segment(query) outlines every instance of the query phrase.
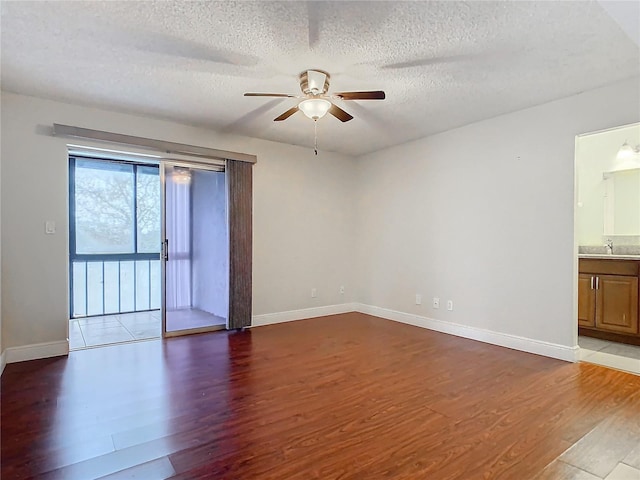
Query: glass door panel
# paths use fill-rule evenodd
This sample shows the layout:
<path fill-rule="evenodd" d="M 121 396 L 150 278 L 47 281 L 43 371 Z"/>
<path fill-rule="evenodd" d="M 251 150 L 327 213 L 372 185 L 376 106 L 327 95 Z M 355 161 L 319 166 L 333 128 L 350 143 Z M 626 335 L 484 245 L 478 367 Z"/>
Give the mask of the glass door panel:
<path fill-rule="evenodd" d="M 166 163 L 164 167 L 164 216 L 163 229 L 165 241 L 164 246 L 164 280 L 163 323 L 166 336 L 225 328 L 228 308 L 228 235 L 226 213 L 226 188 L 224 172 Z"/>

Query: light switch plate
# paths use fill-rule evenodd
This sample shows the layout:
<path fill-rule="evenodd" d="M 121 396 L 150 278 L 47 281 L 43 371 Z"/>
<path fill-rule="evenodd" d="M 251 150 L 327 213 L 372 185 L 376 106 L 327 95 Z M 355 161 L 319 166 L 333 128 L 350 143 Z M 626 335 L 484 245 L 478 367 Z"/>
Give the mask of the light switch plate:
<path fill-rule="evenodd" d="M 56 226 L 55 221 L 46 221 L 45 224 L 45 234 L 55 234 L 56 232 Z"/>

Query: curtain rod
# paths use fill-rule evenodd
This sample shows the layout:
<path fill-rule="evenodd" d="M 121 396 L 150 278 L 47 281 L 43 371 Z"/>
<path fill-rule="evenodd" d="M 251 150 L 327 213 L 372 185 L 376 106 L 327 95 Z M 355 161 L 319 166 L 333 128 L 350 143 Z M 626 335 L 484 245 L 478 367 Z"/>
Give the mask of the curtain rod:
<path fill-rule="evenodd" d="M 203 158 L 241 161 L 251 163 L 256 163 L 257 159 L 256 155 L 219 150 L 210 148 L 178 143 L 121 134 L 53 123 L 53 135 L 61 137 L 79 138 L 144 148 L 169 154 L 189 155 Z"/>

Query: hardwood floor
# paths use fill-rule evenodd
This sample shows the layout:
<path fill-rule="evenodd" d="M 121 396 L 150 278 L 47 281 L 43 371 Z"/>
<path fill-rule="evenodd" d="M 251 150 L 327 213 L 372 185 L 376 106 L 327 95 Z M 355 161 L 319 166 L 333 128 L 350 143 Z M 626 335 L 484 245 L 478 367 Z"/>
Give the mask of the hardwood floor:
<path fill-rule="evenodd" d="M 640 377 L 590 364 L 571 364 L 354 313 L 257 328 L 242 332 L 221 332 L 72 352 L 70 356 L 8 365 L 1 379 L 1 474 L 2 480 L 30 478 L 84 480 L 93 478 L 268 479 L 508 479 L 512 480 L 599 479 L 614 471 L 631 472 L 640 467 Z"/>

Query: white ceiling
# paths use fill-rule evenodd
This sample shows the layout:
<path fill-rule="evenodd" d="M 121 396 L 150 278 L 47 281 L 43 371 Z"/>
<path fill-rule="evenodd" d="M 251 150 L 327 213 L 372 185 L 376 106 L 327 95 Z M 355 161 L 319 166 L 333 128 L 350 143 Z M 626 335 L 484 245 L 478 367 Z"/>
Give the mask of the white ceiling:
<path fill-rule="evenodd" d="M 331 91 L 385 89 L 387 100 L 336 102 L 356 118 L 344 124 L 329 115 L 318 122 L 319 148 L 357 155 L 566 96 L 640 74 L 640 49 L 602 7 L 594 1 L 348 2 L 310 2 L 64 1 L 41 2 L 1 1 L 1 81 L 3 90 L 163 118 L 223 131 L 305 146 L 313 145 L 313 123 L 299 112 L 283 123 L 271 120 L 295 104 L 295 100 L 243 97 L 245 91 L 299 93 L 297 74 L 309 68 L 324 69 L 332 74 Z"/>

